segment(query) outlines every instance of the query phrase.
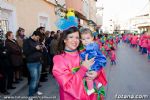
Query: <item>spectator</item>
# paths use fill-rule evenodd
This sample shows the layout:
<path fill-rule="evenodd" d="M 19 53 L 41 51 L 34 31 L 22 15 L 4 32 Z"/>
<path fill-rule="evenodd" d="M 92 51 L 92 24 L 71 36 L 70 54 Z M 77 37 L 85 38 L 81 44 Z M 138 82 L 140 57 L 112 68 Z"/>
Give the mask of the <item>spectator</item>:
<path fill-rule="evenodd" d="M 14 38 L 13 32 L 9 31 L 6 33 L 6 47 L 9 53 L 10 53 L 10 57 L 11 63 L 13 67 L 14 75 L 14 81 L 15 83 L 19 83 L 20 79 L 20 71 L 23 64 L 22 51 L 21 47 L 19 45 L 15 39 Z"/>
<path fill-rule="evenodd" d="M 39 91 L 38 90 L 38 86 L 40 78 L 41 70 L 42 66 L 41 62 L 42 64 L 42 52 L 43 48 L 39 41 L 41 34 L 39 31 L 34 31 L 32 35 L 29 39 L 26 39 L 23 45 L 23 50 L 27 60 L 27 67 L 30 73 L 31 81 L 30 79 L 29 86 L 29 94 L 27 95 L 32 96 L 36 93 L 39 95 L 42 95 L 43 93 Z"/>

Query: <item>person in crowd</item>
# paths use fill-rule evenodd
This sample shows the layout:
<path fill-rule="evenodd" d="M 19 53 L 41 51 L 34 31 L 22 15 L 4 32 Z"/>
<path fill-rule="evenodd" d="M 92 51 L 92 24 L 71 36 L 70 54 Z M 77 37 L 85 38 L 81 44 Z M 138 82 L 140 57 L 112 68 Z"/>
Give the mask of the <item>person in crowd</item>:
<path fill-rule="evenodd" d="M 49 70 L 50 74 L 52 74 L 53 62 L 53 55 L 51 53 L 51 49 L 56 47 L 52 47 L 51 44 L 52 40 L 54 39 L 55 31 L 51 31 L 50 36 L 45 42 L 45 46 L 46 45 L 48 49 L 48 53 L 50 60 L 49 58 L 50 69 Z"/>
<path fill-rule="evenodd" d="M 5 43 L 3 31 L 4 30 L 0 29 L 0 92 L 4 94 L 5 95 L 9 95 L 10 93 L 9 94 L 8 89 L 13 89 L 17 88 L 12 86 L 13 80 L 13 68 L 11 66 L 9 57 L 9 53 L 5 46 Z"/>
<path fill-rule="evenodd" d="M 59 30 L 57 30 L 56 34 L 58 35 L 58 39 L 60 39 L 60 36 L 62 32 Z"/>
<path fill-rule="evenodd" d="M 39 42 L 41 34 L 39 31 L 34 31 L 31 37 L 30 38 L 25 40 L 23 44 L 23 51 L 26 57 L 27 63 L 27 67 L 29 71 L 31 79 L 29 83 L 29 92 L 28 96 L 33 96 L 36 92 L 38 95 L 42 95 L 43 93 L 39 91 L 38 90 L 38 86 L 40 78 L 41 70 L 42 66 L 41 62 L 42 64 L 42 55 L 43 57 L 42 52 L 43 48 L 40 42 Z"/>
<path fill-rule="evenodd" d="M 23 48 L 23 41 L 28 38 L 25 36 L 25 29 L 24 29 L 20 27 L 19 28 L 16 33 L 16 40 L 21 48 Z"/>
<path fill-rule="evenodd" d="M 147 33 L 148 32 L 144 31 L 141 37 L 141 44 L 142 50 L 142 54 L 147 54 Z"/>
<path fill-rule="evenodd" d="M 101 93 L 103 93 L 102 91 L 100 94 L 96 93 L 91 95 L 87 95 L 87 94 L 84 87 L 83 80 L 87 71 L 94 63 L 94 58 L 88 59 L 88 55 L 86 55 L 85 59 L 80 65 L 81 60 L 80 59 L 79 51 L 80 35 L 79 31 L 77 27 L 71 27 L 65 30 L 64 30 L 59 41 L 58 46 L 58 50 L 57 52 L 58 54 L 54 56 L 53 60 L 54 64 L 53 69 L 53 74 L 59 85 L 60 96 L 60 100 L 95 100 L 98 98 L 102 97 Z M 89 74 L 87 74 L 87 77 L 90 79 L 94 80 L 94 79 L 98 81 L 104 85 L 106 85 L 106 79 L 101 77 L 102 75 L 102 71 L 97 72 L 95 71 L 94 71 Z M 100 99 L 102 100 L 104 99 Z"/>
<path fill-rule="evenodd" d="M 137 47 L 137 43 L 138 37 L 136 34 L 134 34 L 131 41 L 132 47 Z"/>
<path fill-rule="evenodd" d="M 25 36 L 25 29 L 20 27 L 19 28 L 16 33 L 16 40 L 20 47 L 21 47 L 21 48 L 23 52 L 23 42 L 26 41 L 24 40 L 28 38 Z M 21 72 L 19 73 L 21 73 L 20 77 L 27 76 L 25 77 L 29 76 L 29 73 L 27 69 L 26 60 L 25 56 L 23 54 L 23 64 L 21 68 Z M 23 78 L 20 78 L 20 80 L 23 80 Z"/>
<path fill-rule="evenodd" d="M 48 50 L 48 51 L 50 55 L 50 46 L 51 42 L 53 39 L 55 32 L 53 31 L 52 30 L 49 34 L 51 35 L 46 39 L 45 44 Z"/>
<path fill-rule="evenodd" d="M 80 31 L 81 33 L 81 40 L 83 45 L 83 49 L 85 49 L 81 51 L 84 51 L 80 53 L 80 56 L 83 61 L 85 60 L 85 58 L 86 54 L 90 55 L 88 57 L 88 59 L 90 59 L 94 57 L 95 58 L 94 62 L 95 61 L 93 65 L 89 68 L 86 74 L 90 74 L 92 71 L 96 71 L 96 72 L 102 69 L 106 64 L 106 58 L 101 52 L 98 45 L 94 40 L 94 37 L 91 30 L 87 28 L 85 28 Z M 102 86 L 101 82 L 100 84 L 99 81 L 92 80 L 87 77 L 85 77 L 85 81 L 87 84 L 87 89 L 86 91 L 88 95 L 92 95 L 90 94 L 95 93 L 95 88 L 98 89 Z M 93 85 L 96 84 L 96 86 Z"/>
<path fill-rule="evenodd" d="M 44 40 L 46 36 L 45 35 L 45 27 L 41 26 L 37 28 L 36 31 L 39 31 L 41 33 L 40 38 L 40 40 L 38 40 L 42 43 Z"/>
<path fill-rule="evenodd" d="M 147 48 L 148 56 L 148 60 L 150 63 L 150 34 L 148 37 L 148 43 Z"/>
<path fill-rule="evenodd" d="M 42 66 L 42 70 L 40 80 L 40 82 L 45 82 L 49 79 L 45 78 L 47 77 L 47 71 L 46 71 L 49 65 L 48 64 L 48 49 L 45 45 L 46 37 L 45 31 L 45 27 L 41 26 L 39 28 L 38 27 L 36 31 L 39 31 L 41 33 L 39 42 L 40 42 L 43 47 L 43 51 L 42 52 L 43 55 L 42 60 L 43 58 Z M 40 83 L 39 86 L 41 86 Z"/>
<path fill-rule="evenodd" d="M 14 83 L 19 83 L 21 76 L 20 78 L 20 73 L 22 65 L 23 65 L 22 50 L 18 43 L 17 42 L 14 38 L 13 32 L 9 31 L 6 33 L 6 39 L 5 44 L 7 49 L 10 54 L 10 58 L 12 66 L 13 66 L 14 76 Z"/>
<path fill-rule="evenodd" d="M 46 31 L 45 34 L 45 41 L 50 37 L 51 33 L 50 31 Z"/>
<path fill-rule="evenodd" d="M 142 46 L 141 48 L 142 42 L 142 34 L 140 34 L 139 36 L 138 45 L 140 54 L 142 51 Z"/>
<path fill-rule="evenodd" d="M 58 37 L 59 39 L 58 34 L 55 34 L 52 41 L 51 42 L 50 47 L 50 51 L 51 59 L 53 59 L 54 55 L 58 54 L 57 53 L 58 43 Z M 53 63 L 53 62 L 50 63 L 52 63 L 50 67 L 50 72 L 52 75 Z"/>
<path fill-rule="evenodd" d="M 50 56 L 50 45 L 48 39 L 50 38 L 51 32 L 50 31 L 46 31 L 45 34 L 46 38 L 45 36 L 45 41 L 44 45 L 45 43 L 45 48 L 43 52 L 43 54 L 45 57 L 44 56 L 45 60 L 45 67 L 46 65 L 45 70 L 46 74 L 45 74 L 47 78 L 49 71 L 51 63 L 50 65 L 51 61 L 49 60 L 51 59 Z M 46 79 L 46 78 L 45 77 L 45 79 Z"/>
<path fill-rule="evenodd" d="M 111 65 L 115 64 L 116 66 L 116 58 L 115 49 L 112 45 L 111 49 L 110 54 Z"/>

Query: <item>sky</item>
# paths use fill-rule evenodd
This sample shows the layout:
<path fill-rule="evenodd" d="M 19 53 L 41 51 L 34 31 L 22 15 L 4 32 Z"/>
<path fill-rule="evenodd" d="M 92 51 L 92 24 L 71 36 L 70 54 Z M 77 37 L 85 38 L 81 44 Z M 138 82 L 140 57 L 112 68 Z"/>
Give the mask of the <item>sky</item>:
<path fill-rule="evenodd" d="M 150 5 L 148 5 L 149 0 L 98 0 L 97 5 L 98 6 L 102 6 L 104 7 L 103 14 L 104 23 L 109 20 L 112 19 L 116 19 L 120 21 L 121 22 L 123 22 L 130 18 L 132 18 L 132 17 L 148 13 L 148 11 L 150 7 L 149 7 Z"/>

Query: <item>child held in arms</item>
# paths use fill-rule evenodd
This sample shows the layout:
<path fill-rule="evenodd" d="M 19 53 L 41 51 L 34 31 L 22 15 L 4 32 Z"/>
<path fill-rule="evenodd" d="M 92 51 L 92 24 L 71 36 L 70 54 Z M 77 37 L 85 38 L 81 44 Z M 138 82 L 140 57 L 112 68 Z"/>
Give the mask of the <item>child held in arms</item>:
<path fill-rule="evenodd" d="M 95 92 L 95 88 L 98 89 L 103 85 L 101 83 L 96 81 L 97 80 L 88 79 L 88 77 L 86 77 L 86 76 L 90 75 L 93 71 L 97 71 L 96 72 L 100 71 L 100 69 L 106 65 L 106 58 L 101 52 L 97 43 L 95 41 L 94 43 L 94 38 L 91 30 L 87 28 L 82 29 L 80 30 L 81 34 L 81 39 L 83 47 L 80 50 L 81 64 L 83 60 L 84 61 L 86 57 L 86 55 L 88 55 L 88 59 L 90 59 L 94 57 L 95 58 L 94 62 L 95 61 L 93 65 L 88 70 L 85 76 L 85 82 L 86 82 L 87 86 L 87 87 L 86 91 L 88 95 L 90 95 L 94 93 Z"/>

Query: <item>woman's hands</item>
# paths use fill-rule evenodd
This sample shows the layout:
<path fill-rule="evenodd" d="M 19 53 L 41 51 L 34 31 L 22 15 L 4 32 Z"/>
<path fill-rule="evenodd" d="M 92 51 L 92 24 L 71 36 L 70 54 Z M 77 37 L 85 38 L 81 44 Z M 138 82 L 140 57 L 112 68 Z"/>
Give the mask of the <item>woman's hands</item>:
<path fill-rule="evenodd" d="M 81 65 L 87 68 L 88 70 L 94 63 L 94 59 L 96 58 L 93 58 L 89 60 L 88 59 L 88 53 L 85 58 L 85 62 L 84 60 Z M 94 80 L 97 76 L 97 72 L 95 71 L 90 71 L 86 73 L 87 76 L 89 80 Z"/>
<path fill-rule="evenodd" d="M 89 60 L 88 59 L 88 53 L 85 57 L 85 61 L 83 61 L 81 65 L 87 68 L 88 70 L 94 63 L 94 58 L 93 58 Z"/>

